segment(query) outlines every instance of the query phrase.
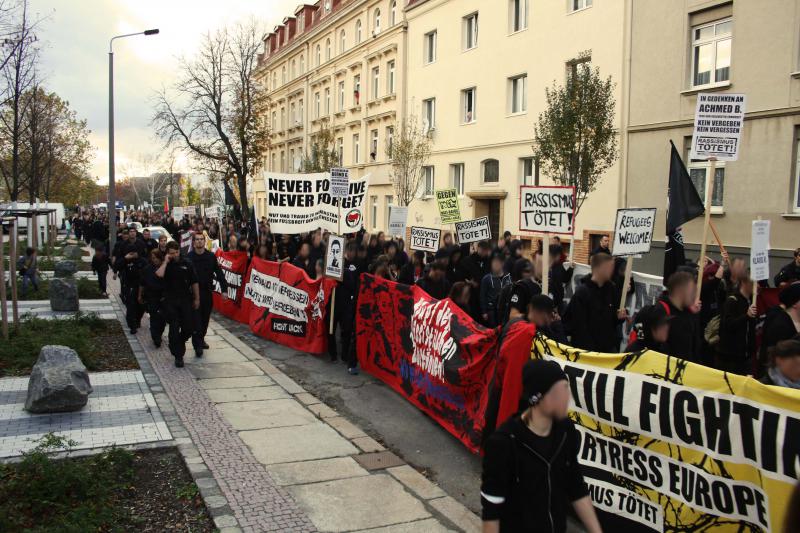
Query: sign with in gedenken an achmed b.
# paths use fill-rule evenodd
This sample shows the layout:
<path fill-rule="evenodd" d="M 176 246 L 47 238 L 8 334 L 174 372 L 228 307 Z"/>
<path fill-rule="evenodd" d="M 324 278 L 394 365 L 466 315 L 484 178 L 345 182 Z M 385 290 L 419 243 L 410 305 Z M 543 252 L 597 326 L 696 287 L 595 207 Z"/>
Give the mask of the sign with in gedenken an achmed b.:
<path fill-rule="evenodd" d="M 575 188 L 559 186 L 520 186 L 520 212 L 519 227 L 520 231 L 572 235 L 574 231 L 575 199 Z"/>

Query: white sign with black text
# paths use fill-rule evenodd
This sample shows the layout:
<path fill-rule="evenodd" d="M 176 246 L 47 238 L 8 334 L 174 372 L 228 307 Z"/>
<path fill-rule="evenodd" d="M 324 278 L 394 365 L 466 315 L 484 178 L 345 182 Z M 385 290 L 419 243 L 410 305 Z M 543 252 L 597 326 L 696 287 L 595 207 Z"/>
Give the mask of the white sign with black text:
<path fill-rule="evenodd" d="M 330 195 L 334 198 L 343 198 L 347 197 L 349 188 L 349 169 L 343 168 L 330 168 Z"/>
<path fill-rule="evenodd" d="M 769 243 L 770 225 L 770 220 L 757 220 L 752 222 L 751 248 L 750 261 L 751 279 L 756 281 L 769 280 L 769 251 L 770 247 Z"/>
<path fill-rule="evenodd" d="M 454 223 L 458 242 L 464 244 L 491 239 L 491 230 L 488 216 L 484 216 L 476 219 L 463 221 Z"/>
<path fill-rule="evenodd" d="M 410 236 L 410 248 L 411 250 L 435 253 L 438 249 L 441 236 L 441 230 L 437 229 L 421 227 L 416 227 L 412 226 Z"/>
<path fill-rule="evenodd" d="M 520 212 L 519 227 L 520 231 L 572 235 L 574 231 L 575 187 L 553 186 L 520 186 Z"/>
<path fill-rule="evenodd" d="M 406 228 L 408 212 L 408 206 L 402 206 L 389 205 L 390 212 L 389 217 L 388 232 L 390 236 L 404 237 Z"/>
<path fill-rule="evenodd" d="M 651 247 L 655 224 L 656 214 L 656 208 L 631 208 L 629 209 L 618 209 L 617 213 L 612 253 L 613 256 L 630 256 L 648 253 Z"/>
<path fill-rule="evenodd" d="M 342 281 L 343 277 L 344 263 L 344 254 L 345 238 L 341 235 L 329 234 L 324 267 L 324 276 Z"/>
<path fill-rule="evenodd" d="M 698 93 L 694 128 L 690 158 L 695 159 L 709 159 L 714 158 L 719 161 L 737 161 L 746 105 L 746 95 L 742 94 L 710 93 Z"/>

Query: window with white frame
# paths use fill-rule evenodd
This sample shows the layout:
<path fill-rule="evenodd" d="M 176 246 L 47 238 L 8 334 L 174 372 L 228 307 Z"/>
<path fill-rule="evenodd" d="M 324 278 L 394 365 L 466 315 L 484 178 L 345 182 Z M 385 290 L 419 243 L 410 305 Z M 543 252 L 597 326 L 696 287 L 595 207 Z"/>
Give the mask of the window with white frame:
<path fill-rule="evenodd" d="M 353 142 L 353 164 L 358 164 L 360 161 L 360 141 L 359 134 L 354 134 L 352 138 Z"/>
<path fill-rule="evenodd" d="M 286 127 L 286 112 L 285 107 L 282 107 L 280 112 L 281 128 L 283 131 Z"/>
<path fill-rule="evenodd" d="M 482 162 L 482 179 L 483 183 L 499 183 L 499 161 L 495 159 L 487 159 Z"/>
<path fill-rule="evenodd" d="M 314 118 L 320 118 L 321 114 L 321 101 L 320 94 L 319 92 L 315 92 L 314 99 Z"/>
<path fill-rule="evenodd" d="M 373 19 L 373 28 L 374 34 L 380 33 L 381 29 L 381 12 L 379 8 L 376 8 L 374 12 Z"/>
<path fill-rule="evenodd" d="M 390 5 L 390 17 L 389 22 L 390 26 L 394 26 L 397 22 L 396 18 L 397 10 L 397 1 L 393 0 Z"/>
<path fill-rule="evenodd" d="M 329 37 L 327 40 L 326 38 L 325 51 L 325 60 L 328 61 L 331 59 L 332 50 L 331 41 Z"/>
<path fill-rule="evenodd" d="M 424 166 L 422 169 L 423 174 L 422 187 L 422 197 L 426 198 L 433 196 L 435 188 L 435 170 L 433 166 Z"/>
<path fill-rule="evenodd" d="M 278 154 L 275 153 L 271 154 L 271 165 L 270 169 L 272 172 L 276 172 L 279 170 L 276 168 L 277 160 L 277 155 Z"/>
<path fill-rule="evenodd" d="M 428 64 L 432 63 L 436 61 L 437 53 L 437 31 L 434 30 L 425 34 L 424 39 L 424 63 Z"/>
<path fill-rule="evenodd" d="M 378 196 L 371 196 L 370 199 L 371 210 L 370 213 L 371 223 L 372 229 L 377 229 L 378 213 Z"/>
<path fill-rule="evenodd" d="M 520 184 L 524 185 L 539 186 L 539 168 L 533 157 L 527 157 L 525 158 L 520 158 Z"/>
<path fill-rule="evenodd" d="M 462 111 L 461 116 L 461 122 L 464 124 L 474 123 L 477 119 L 476 112 L 476 100 L 477 92 L 475 87 L 461 90 L 461 107 Z"/>
<path fill-rule="evenodd" d="M 393 147 L 394 133 L 394 126 L 387 126 L 385 136 L 386 134 L 386 153 L 388 157 L 391 157 Z"/>
<path fill-rule="evenodd" d="M 295 79 L 296 77 L 296 60 L 294 59 L 292 59 L 291 64 L 291 71 L 290 73 L 291 79 Z"/>
<path fill-rule="evenodd" d="M 299 74 L 301 75 L 305 73 L 305 66 L 304 57 L 302 54 L 299 59 Z"/>
<path fill-rule="evenodd" d="M 464 50 L 469 50 L 476 47 L 478 42 L 478 12 L 468 15 L 463 18 L 462 27 L 463 37 L 462 41 Z"/>
<path fill-rule="evenodd" d="M 321 47 L 318 43 L 315 49 L 315 56 L 316 64 L 317 66 L 321 65 L 322 60 Z"/>
<path fill-rule="evenodd" d="M 338 111 L 340 112 L 344 111 L 345 107 L 345 81 L 340 81 L 338 85 Z"/>
<path fill-rule="evenodd" d="M 273 72 L 272 83 L 272 89 L 274 90 L 278 87 L 277 80 L 277 72 Z"/>
<path fill-rule="evenodd" d="M 527 110 L 527 74 L 521 75 L 509 78 L 508 82 L 509 98 L 509 110 L 511 114 L 516 114 L 525 113 Z"/>
<path fill-rule="evenodd" d="M 395 61 L 393 60 L 387 63 L 387 94 L 391 95 L 395 93 Z"/>
<path fill-rule="evenodd" d="M 272 125 L 272 129 L 273 131 L 277 131 L 277 113 L 276 111 L 272 111 L 272 122 L 271 120 Z"/>
<path fill-rule="evenodd" d="M 331 98 L 330 97 L 330 88 L 325 88 L 324 95 L 325 100 L 324 109 L 325 116 L 329 115 L 331 110 L 330 107 Z"/>
<path fill-rule="evenodd" d="M 385 195 L 385 218 L 386 216 L 385 223 L 385 228 L 388 228 L 389 226 L 390 206 L 393 205 L 393 201 L 394 199 L 393 195 Z"/>
<path fill-rule="evenodd" d="M 356 106 L 360 105 L 361 87 L 361 80 L 360 75 L 354 76 L 353 89 L 353 105 Z"/>
<path fill-rule="evenodd" d="M 800 128 L 796 128 L 795 137 L 795 153 L 794 184 L 794 199 L 792 209 L 794 213 L 800 213 Z"/>
<path fill-rule="evenodd" d="M 732 38 L 732 19 L 728 18 L 692 27 L 692 86 L 696 87 L 717 84 L 729 81 L 730 76 Z"/>
<path fill-rule="evenodd" d="M 379 95 L 380 75 L 380 70 L 377 66 L 372 69 L 372 99 L 374 100 L 378 99 Z"/>
<path fill-rule="evenodd" d="M 343 137 L 338 137 L 336 141 L 336 148 L 337 160 L 339 165 L 343 165 L 344 164 L 343 157 L 343 153 L 344 149 L 343 144 Z"/>
<path fill-rule="evenodd" d="M 289 118 L 289 128 L 293 127 L 296 121 L 297 116 L 296 109 L 296 105 L 295 103 L 291 103 L 290 107 Z"/>
<path fill-rule="evenodd" d="M 458 195 L 463 197 L 465 188 L 464 171 L 464 163 L 458 163 L 456 164 L 451 164 L 450 166 L 451 184 L 452 188 L 456 189 Z"/>
<path fill-rule="evenodd" d="M 592 6 L 594 0 L 568 0 L 569 7 L 572 12 L 581 10 Z"/>
<path fill-rule="evenodd" d="M 521 31 L 527 28 L 528 24 L 528 0 L 509 0 L 509 32 L 513 33 Z"/>
<path fill-rule="evenodd" d="M 430 98 L 423 100 L 422 105 L 423 130 L 426 132 L 435 129 L 436 123 L 436 98 Z"/>
<path fill-rule="evenodd" d="M 710 177 L 710 162 L 702 160 L 689 160 L 689 149 L 687 147 L 685 160 L 689 161 L 687 168 L 691 179 L 701 199 L 705 201 L 707 179 Z M 712 180 L 711 201 L 711 211 L 719 213 L 723 211 L 724 203 L 725 162 L 717 162 L 714 176 Z"/>
<path fill-rule="evenodd" d="M 360 20 L 360 19 L 356 21 L 355 28 L 355 43 L 357 44 L 361 42 L 362 38 L 362 24 Z"/>
<path fill-rule="evenodd" d="M 301 98 L 298 103 L 298 114 L 296 118 L 296 126 L 301 126 L 304 119 L 304 102 Z"/>
<path fill-rule="evenodd" d="M 287 80 L 286 79 L 286 65 L 282 66 L 281 74 L 282 76 L 282 84 L 285 84 Z"/>
<path fill-rule="evenodd" d="M 346 52 L 346 33 L 344 29 L 340 32 L 339 51 L 340 55 Z"/>
<path fill-rule="evenodd" d="M 285 151 L 281 151 L 280 154 L 280 171 L 282 172 L 286 172 L 286 162 Z"/>
<path fill-rule="evenodd" d="M 373 129 L 370 133 L 370 160 L 374 162 L 376 160 L 378 152 L 379 133 L 377 129 Z"/>

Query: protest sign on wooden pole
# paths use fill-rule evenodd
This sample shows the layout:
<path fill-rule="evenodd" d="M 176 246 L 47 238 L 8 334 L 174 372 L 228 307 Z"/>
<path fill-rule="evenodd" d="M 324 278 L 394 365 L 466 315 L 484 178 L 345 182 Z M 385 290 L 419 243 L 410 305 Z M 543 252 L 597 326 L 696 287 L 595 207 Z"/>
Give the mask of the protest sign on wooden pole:
<path fill-rule="evenodd" d="M 649 253 L 651 247 L 655 224 L 657 208 L 625 208 L 618 209 L 615 223 L 612 253 L 613 257 L 627 257 L 624 277 L 620 300 L 619 310 L 624 310 L 628 289 L 629 282 L 632 274 L 634 256 Z"/>
<path fill-rule="evenodd" d="M 769 280 L 769 248 L 770 220 L 764 221 L 759 215 L 758 220 L 752 222 L 751 237 L 750 262 L 750 274 L 754 284 L 753 291 L 753 299 L 752 304 L 756 305 L 757 294 L 758 290 L 758 281 Z"/>
<path fill-rule="evenodd" d="M 704 217 L 704 221 L 700 251 L 699 266 L 697 278 L 697 285 L 696 302 L 700 302 L 701 292 L 702 288 L 705 265 L 704 261 L 706 256 L 708 235 L 710 226 L 711 204 L 711 188 L 713 185 L 713 179 L 716 169 L 716 158 L 711 158 L 709 173 L 706 177 L 704 207 L 705 212 Z"/>
<path fill-rule="evenodd" d="M 549 233 L 544 233 L 542 243 L 542 294 L 549 296 L 549 264 L 550 260 L 549 247 Z"/>

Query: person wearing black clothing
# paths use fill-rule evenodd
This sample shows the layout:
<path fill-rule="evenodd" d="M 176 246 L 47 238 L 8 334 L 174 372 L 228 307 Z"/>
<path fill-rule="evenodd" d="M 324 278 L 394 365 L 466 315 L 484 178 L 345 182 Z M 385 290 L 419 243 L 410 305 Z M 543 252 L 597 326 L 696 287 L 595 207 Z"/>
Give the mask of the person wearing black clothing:
<path fill-rule="evenodd" d="M 625 352 L 637 352 L 645 350 L 650 350 L 662 353 L 665 353 L 665 344 L 668 338 L 670 325 L 670 319 L 665 306 L 658 302 L 654 305 L 647 305 L 641 308 L 634 318 L 632 328 L 632 333 L 630 341 L 627 346 Z"/>
<path fill-rule="evenodd" d="M 594 249 L 590 254 L 590 258 L 596 254 L 603 253 L 608 255 L 612 255 L 610 248 L 610 239 L 608 235 L 603 235 L 600 240 L 599 246 Z"/>
<path fill-rule="evenodd" d="M 788 286 L 779 293 L 779 299 L 780 305 L 772 308 L 767 311 L 763 327 L 759 357 L 759 370 L 762 375 L 768 365 L 768 350 L 781 341 L 791 339 L 798 335 L 799 330 L 797 326 L 800 322 L 800 282 Z"/>
<path fill-rule="evenodd" d="M 497 300 L 497 308 L 496 321 L 497 325 L 504 325 L 508 320 L 511 307 L 510 302 L 513 292 L 514 285 L 519 281 L 525 278 L 531 278 L 534 266 L 530 260 L 524 258 L 520 258 L 515 261 L 510 273 L 511 282 L 501 287 L 500 293 Z M 537 285 L 539 288 L 539 293 L 541 293 L 541 287 Z"/>
<path fill-rule="evenodd" d="M 425 252 L 417 250 L 413 252 L 410 260 L 404 264 L 402 268 L 400 269 L 397 281 L 404 284 L 412 285 L 423 276 L 425 263 Z"/>
<path fill-rule="evenodd" d="M 563 344 L 567 344 L 568 340 L 559 316 L 558 316 L 554 301 L 549 296 L 542 294 L 536 294 L 530 300 L 530 321 L 536 325 L 536 331 L 550 339 Z"/>
<path fill-rule="evenodd" d="M 434 298 L 438 300 L 444 299 L 448 297 L 451 285 L 446 276 L 446 269 L 443 263 L 439 259 L 431 265 L 430 269 L 424 277 L 417 282 L 417 285 Z"/>
<path fill-rule="evenodd" d="M 563 250 L 561 246 L 557 244 L 552 244 L 549 249 L 552 265 L 549 272 L 550 279 L 549 290 L 557 310 L 560 312 L 563 308 L 563 304 L 566 285 L 571 282 L 574 271 L 574 264 L 562 261 Z"/>
<path fill-rule="evenodd" d="M 194 267 L 189 261 L 181 257 L 179 244 L 175 241 L 167 243 L 167 254 L 164 261 L 155 273 L 157 277 L 164 279 L 165 285 L 163 307 L 169 327 L 169 348 L 175 359 L 175 367 L 184 367 L 183 359 L 185 352 L 185 343 L 192 337 L 194 320 L 194 311 L 200 308 L 200 291 Z"/>
<path fill-rule="evenodd" d="M 142 274 L 147 265 L 147 261 L 143 256 L 139 254 L 135 246 L 129 245 L 123 249 L 124 254 L 120 262 L 119 268 L 124 283 L 125 297 L 123 298 L 126 308 L 126 322 L 130 330 L 131 334 L 135 334 L 140 325 L 144 310 L 138 298 L 140 288 L 143 282 Z"/>
<path fill-rule="evenodd" d="M 174 240 L 179 240 L 180 235 L 179 234 L 179 229 L 176 223 L 175 224 L 174 218 L 170 216 L 167 221 L 164 227 L 169 234 L 171 235 Z"/>
<path fill-rule="evenodd" d="M 145 247 L 148 258 L 150 253 L 150 252 L 158 247 L 158 241 L 157 241 L 151 237 L 150 229 L 144 229 L 142 233 L 142 241 Z"/>
<path fill-rule="evenodd" d="M 448 281 L 451 285 L 457 282 L 466 280 L 467 278 L 466 272 L 462 268 L 461 260 L 465 256 L 462 247 L 455 247 L 450 254 L 446 275 Z"/>
<path fill-rule="evenodd" d="M 627 318 L 627 311 L 619 308 L 619 292 L 611 280 L 614 270 L 614 258 L 607 254 L 599 253 L 592 256 L 591 261 L 592 272 L 576 290 L 567 308 L 565 319 L 572 336 L 572 346 L 587 350 L 609 353 L 618 353 L 620 348 L 620 340 L 617 333 L 617 325 Z"/>
<path fill-rule="evenodd" d="M 780 288 L 783 284 L 790 284 L 796 281 L 800 280 L 800 247 L 794 251 L 794 257 L 793 261 L 784 266 L 775 277 L 774 280 L 775 286 Z"/>
<path fill-rule="evenodd" d="M 703 331 L 700 325 L 699 311 L 701 306 L 696 300 L 696 278 L 691 272 L 679 271 L 672 274 L 667 282 L 667 293 L 659 300 L 661 305 L 665 305 L 671 318 L 669 336 L 664 347 L 665 354 L 701 364 L 705 364 L 702 351 Z"/>
<path fill-rule="evenodd" d="M 104 247 L 99 247 L 92 258 L 91 267 L 92 271 L 97 275 L 98 283 L 100 291 L 103 296 L 107 295 L 107 275 L 110 264 L 110 259 Z"/>
<path fill-rule="evenodd" d="M 209 348 L 204 338 L 207 332 L 208 326 L 213 305 L 212 297 L 215 278 L 221 287 L 223 298 L 226 298 L 227 290 L 227 282 L 215 255 L 206 250 L 206 239 L 202 233 L 196 233 L 193 238 L 193 248 L 186 257 L 194 267 L 199 289 L 199 305 L 194 314 L 194 331 L 192 337 L 192 343 L 197 357 L 202 357 L 204 349 Z"/>
<path fill-rule="evenodd" d="M 572 507 L 589 533 L 599 533 L 601 529 L 578 459 L 580 436 L 567 416 L 571 390 L 566 376 L 557 362 L 535 359 L 524 363 L 522 379 L 523 394 L 518 414 L 503 424 L 488 438 L 483 461 L 481 493 L 483 533 L 534 532 L 543 531 L 561 533 L 566 532 L 568 507 Z"/>
<path fill-rule="evenodd" d="M 140 285 L 139 296 L 139 301 L 144 307 L 150 318 L 150 330 L 151 338 L 156 348 L 160 348 L 162 342 L 162 338 L 166 325 L 166 319 L 162 308 L 165 289 L 165 280 L 155 275 L 164 260 L 164 254 L 157 249 L 150 252 L 149 258 L 151 262 L 143 269 L 142 278 L 143 283 Z"/>
<path fill-rule="evenodd" d="M 334 326 L 333 333 L 329 338 L 329 353 L 331 361 L 336 361 L 340 355 L 342 359 L 347 365 L 350 374 L 358 374 L 355 344 L 355 322 L 356 304 L 361 270 L 355 261 L 357 250 L 357 246 L 353 241 L 345 246 L 343 278 L 337 287 L 334 304 Z M 340 333 L 340 350 L 336 349 L 335 334 L 337 325 Z"/>
<path fill-rule="evenodd" d="M 316 273 L 315 270 L 315 264 L 311 261 L 310 254 L 310 247 L 307 242 L 303 242 L 300 247 L 297 256 L 292 260 L 292 265 L 304 270 L 311 279 L 314 279 Z"/>
<path fill-rule="evenodd" d="M 729 296 L 722 305 L 720 320 L 719 335 L 720 339 L 717 347 L 718 357 L 717 369 L 741 375 L 747 375 L 752 373 L 753 369 L 751 354 L 755 346 L 755 329 L 757 313 L 756 305 L 752 304 L 753 281 L 744 277 L 738 284 L 738 290 Z"/>
<path fill-rule="evenodd" d="M 504 267 L 504 272 L 511 274 L 515 264 L 522 256 L 524 250 L 522 241 L 518 240 L 513 240 L 508 246 L 509 255 L 506 260 Z"/>

